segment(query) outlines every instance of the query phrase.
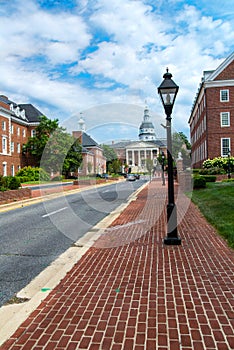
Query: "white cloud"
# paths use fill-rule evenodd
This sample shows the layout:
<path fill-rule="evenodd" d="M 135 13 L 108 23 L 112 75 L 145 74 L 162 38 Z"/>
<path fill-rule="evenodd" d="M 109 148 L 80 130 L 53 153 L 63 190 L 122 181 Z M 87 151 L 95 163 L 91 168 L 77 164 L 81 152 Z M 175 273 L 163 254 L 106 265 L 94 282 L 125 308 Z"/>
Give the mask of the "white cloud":
<path fill-rule="evenodd" d="M 72 12 L 57 11 L 55 12 L 40 8 L 35 0 L 12 0 L 9 7 L 0 7 L 0 45 L 2 49 L 0 55 L 1 93 L 7 94 L 18 102 L 29 102 L 44 107 L 49 117 L 51 109 L 62 120 L 82 110 L 89 110 L 89 127 L 95 125 L 96 120 L 105 122 L 107 114 L 102 118 L 93 106 L 98 108 L 104 104 L 128 104 L 143 106 L 146 98 L 151 111 L 158 115 L 164 115 L 156 90 L 168 65 L 175 81 L 180 87 L 174 111 L 174 122 L 188 131 L 187 121 L 203 70 L 215 69 L 233 48 L 234 37 L 233 23 L 223 18 L 213 17 L 210 11 L 199 10 L 195 0 L 190 2 L 195 5 L 183 5 L 184 1 L 158 1 L 160 2 L 137 0 L 104 0 L 96 1 L 87 0 L 77 1 L 77 8 Z M 116 114 L 112 108 L 108 118 L 114 121 L 117 113 L 120 121 L 125 121 L 126 117 L 116 106 Z M 129 123 L 136 121 L 135 110 L 131 108 L 132 115 L 128 114 Z M 87 74 L 87 83 L 77 77 L 79 73 Z M 164 16 L 169 8 L 170 18 Z M 226 2 L 225 13 L 229 12 Z M 64 67 L 69 63 L 71 67 Z"/>

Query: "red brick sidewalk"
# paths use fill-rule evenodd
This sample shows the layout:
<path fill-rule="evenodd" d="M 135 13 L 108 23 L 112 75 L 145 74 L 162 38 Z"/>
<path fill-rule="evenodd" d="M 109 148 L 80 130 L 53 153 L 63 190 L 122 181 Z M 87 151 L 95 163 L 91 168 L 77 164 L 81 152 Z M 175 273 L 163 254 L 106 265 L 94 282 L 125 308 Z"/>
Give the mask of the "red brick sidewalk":
<path fill-rule="evenodd" d="M 234 253 L 207 223 L 195 207 L 182 194 L 178 199 L 178 211 L 179 233 L 182 240 L 182 246 L 164 246 L 162 242 L 166 228 L 165 204 L 166 199 L 165 188 L 155 181 L 140 193 L 137 200 L 132 202 L 96 242 L 41 304 L 0 349 L 35 349 L 50 349 L 135 350 L 171 350 L 234 349 L 234 297 Z"/>

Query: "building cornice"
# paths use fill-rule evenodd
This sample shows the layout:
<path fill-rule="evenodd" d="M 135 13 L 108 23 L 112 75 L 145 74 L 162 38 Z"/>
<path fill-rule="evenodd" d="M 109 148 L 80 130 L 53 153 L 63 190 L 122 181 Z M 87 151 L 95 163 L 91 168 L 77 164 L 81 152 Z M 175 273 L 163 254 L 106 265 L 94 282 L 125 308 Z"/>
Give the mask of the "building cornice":
<path fill-rule="evenodd" d="M 232 80 L 221 80 L 213 81 L 209 80 L 204 82 L 205 88 L 217 87 L 234 86 L 234 79 L 230 79 Z"/>
<path fill-rule="evenodd" d="M 234 59 L 234 52 L 228 56 L 218 67 L 209 77 L 209 80 L 214 80 L 221 72 L 222 74 L 222 72 Z"/>
<path fill-rule="evenodd" d="M 1 116 L 9 118 L 12 117 L 12 112 L 10 110 L 3 108 L 5 107 L 0 106 L 0 114 Z"/>

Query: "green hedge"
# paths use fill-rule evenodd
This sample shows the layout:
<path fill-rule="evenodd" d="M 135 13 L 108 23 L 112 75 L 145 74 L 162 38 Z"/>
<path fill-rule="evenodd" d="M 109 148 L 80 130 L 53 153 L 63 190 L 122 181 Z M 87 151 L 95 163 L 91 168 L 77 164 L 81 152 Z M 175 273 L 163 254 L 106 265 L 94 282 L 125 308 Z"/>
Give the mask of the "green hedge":
<path fill-rule="evenodd" d="M 15 176 L 0 176 L 0 190 L 3 191 L 10 190 L 14 190 L 18 189 L 21 185 L 20 179 L 19 179 Z"/>
<path fill-rule="evenodd" d="M 216 176 L 214 175 L 203 175 L 202 177 L 204 178 L 206 182 L 216 182 Z"/>
<path fill-rule="evenodd" d="M 193 179 L 193 189 L 207 188 L 206 187 L 206 181 L 204 177 L 205 176 L 194 176 Z"/>
<path fill-rule="evenodd" d="M 37 181 L 48 181 L 50 180 L 50 176 L 48 174 L 44 169 L 36 167 L 35 167 L 28 166 L 21 169 L 17 172 L 16 176 L 21 178 L 22 181 L 20 182 Z"/>

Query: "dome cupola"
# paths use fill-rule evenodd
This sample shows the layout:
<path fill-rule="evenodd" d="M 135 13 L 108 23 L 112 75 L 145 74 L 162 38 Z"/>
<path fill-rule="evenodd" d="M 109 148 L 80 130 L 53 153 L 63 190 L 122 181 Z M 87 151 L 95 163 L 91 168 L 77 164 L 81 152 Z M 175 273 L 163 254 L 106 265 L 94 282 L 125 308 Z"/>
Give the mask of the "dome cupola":
<path fill-rule="evenodd" d="M 150 119 L 149 110 L 147 106 L 146 106 L 144 110 L 144 115 L 143 120 L 139 128 L 139 140 L 144 141 L 154 141 L 156 140 L 156 136 L 154 126 Z"/>

